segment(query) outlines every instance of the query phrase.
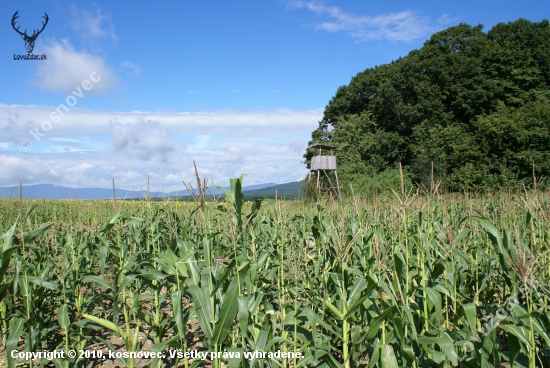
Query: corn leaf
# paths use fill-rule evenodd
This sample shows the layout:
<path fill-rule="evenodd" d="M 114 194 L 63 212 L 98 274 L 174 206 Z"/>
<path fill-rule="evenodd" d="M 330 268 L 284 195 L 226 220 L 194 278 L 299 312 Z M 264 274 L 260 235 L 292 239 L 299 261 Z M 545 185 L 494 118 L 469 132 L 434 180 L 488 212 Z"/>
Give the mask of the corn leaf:
<path fill-rule="evenodd" d="M 11 323 L 9 329 L 9 333 L 8 337 L 6 341 L 6 353 L 8 361 L 8 366 L 11 368 L 15 367 L 14 359 L 11 355 L 12 351 L 17 351 L 18 343 L 21 336 L 23 332 L 27 319 L 23 318 L 15 318 Z"/>
<path fill-rule="evenodd" d="M 225 292 L 223 302 L 222 302 L 218 318 L 216 322 L 212 336 L 210 340 L 212 345 L 217 345 L 223 342 L 229 332 L 234 321 L 239 307 L 238 302 L 239 290 L 237 277 L 234 277 L 229 286 Z"/>

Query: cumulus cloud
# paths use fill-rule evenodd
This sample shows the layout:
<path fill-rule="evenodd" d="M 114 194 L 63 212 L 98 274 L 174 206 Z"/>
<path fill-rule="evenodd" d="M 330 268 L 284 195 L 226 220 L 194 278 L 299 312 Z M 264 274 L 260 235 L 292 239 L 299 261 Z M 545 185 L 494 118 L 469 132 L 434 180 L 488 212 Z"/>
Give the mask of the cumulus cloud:
<path fill-rule="evenodd" d="M 221 159 L 223 162 L 232 163 L 243 163 L 244 161 L 244 155 L 242 151 L 239 147 L 234 147 L 232 146 L 227 149 L 225 153 L 222 157 Z"/>
<path fill-rule="evenodd" d="M 272 182 L 283 183 L 299 180 L 305 177 L 308 172 L 303 162 L 302 153 L 292 152 L 284 145 L 261 142 L 253 139 L 245 140 L 238 140 L 227 137 L 225 141 L 221 142 L 212 141 L 208 146 L 213 152 L 190 153 L 185 149 L 172 152 L 171 160 L 164 162 L 145 160 L 129 155 L 125 152 L 111 151 L 76 153 L 69 152 L 57 153 L 45 153 L 32 151 L 25 153 L 19 152 L 16 148 L 9 151 L 0 151 L 0 166 L 4 172 L 0 179 L 0 186 L 13 186 L 22 181 L 24 185 L 43 183 L 49 183 L 71 187 L 111 187 L 111 178 L 115 178 L 117 188 L 139 190 L 147 187 L 147 177 L 150 176 L 152 192 L 162 191 L 162 187 L 167 191 L 184 190 L 182 181 L 196 183 L 193 160 L 197 163 L 200 176 L 208 178 L 210 183 L 212 176 L 216 184 L 228 185 L 230 179 L 246 173 L 244 185 Z M 232 158 L 232 163 L 221 158 L 227 154 L 226 158 Z"/>
<path fill-rule="evenodd" d="M 46 90 L 67 93 L 73 90 L 77 86 L 82 85 L 83 80 L 90 80 L 90 75 L 95 72 L 101 79 L 98 83 L 94 83 L 93 88 L 86 93 L 99 94 L 103 94 L 115 88 L 118 82 L 118 79 L 107 65 L 105 60 L 101 57 L 90 54 L 85 51 L 76 51 L 67 38 L 60 41 L 52 40 L 49 45 L 45 46 L 45 52 L 48 58 L 48 62 L 40 63 L 37 67 L 35 74 L 37 78 L 36 85 L 40 88 Z"/>
<path fill-rule="evenodd" d="M 56 182 L 63 177 L 56 166 L 45 166 L 38 160 L 30 160 L 19 157 L 7 155 L 0 155 L 0 165 L 3 171 L 3 176 L 0 182 L 6 185 L 13 185 L 19 182 L 28 183 L 37 183 L 37 178 L 39 183 L 49 183 Z"/>
<path fill-rule="evenodd" d="M 72 18 L 70 23 L 72 28 L 78 32 L 85 39 L 91 39 L 95 38 L 99 39 L 104 38 L 110 38 L 116 44 L 117 38 L 110 15 L 97 7 L 94 12 L 83 9 L 73 5 L 71 8 L 71 12 Z"/>
<path fill-rule="evenodd" d="M 151 179 L 151 191 L 166 190 L 184 190 L 182 181 L 194 182 L 193 159 L 197 164 L 200 175 L 210 179 L 212 174 L 216 184 L 227 185 L 228 179 L 246 173 L 245 185 L 273 182 L 282 183 L 302 179 L 307 173 L 302 156 L 309 137 L 322 117 L 322 110 L 290 110 L 286 109 L 242 111 L 225 110 L 196 112 L 166 112 L 134 111 L 130 112 L 94 111 L 76 106 L 70 108 L 58 122 L 48 119 L 58 106 L 11 105 L 0 104 L 0 156 L 0 166 L 3 170 L 0 186 L 16 185 L 21 179 L 25 184 L 48 183 L 76 187 L 110 187 L 113 176 L 118 188 L 139 190 L 146 187 L 148 174 Z M 33 145 L 29 152 L 19 152 L 18 141 L 23 138 L 30 139 Z M 52 123 L 49 131 L 42 130 L 41 125 L 45 121 Z M 30 131 L 37 132 L 45 134 L 37 141 Z"/>
<path fill-rule="evenodd" d="M 442 25 L 446 25 L 450 23 L 452 23 L 458 21 L 458 18 L 453 17 L 448 14 L 444 14 L 438 18 L 438 23 Z"/>
<path fill-rule="evenodd" d="M 71 187 L 108 187 L 111 180 L 115 178 L 117 185 L 131 189 L 133 184 L 139 185 L 143 183 L 143 175 L 131 173 L 135 170 L 147 172 L 145 168 L 138 162 L 130 162 L 126 159 L 115 158 L 105 153 L 87 153 L 84 163 L 82 155 L 64 154 L 30 154 L 20 155 L 12 153 L 0 155 L 0 166 L 4 170 L 3 175 L 0 179 L 0 186 L 10 186 L 17 185 L 20 181 L 25 185 L 48 183 Z"/>
<path fill-rule="evenodd" d="M 134 63 L 130 61 L 123 61 L 122 63 L 122 67 L 129 69 L 132 74 L 135 75 L 139 75 L 141 72 L 141 66 L 138 64 Z"/>
<path fill-rule="evenodd" d="M 90 136 L 104 134 L 111 134 L 111 127 L 112 123 L 129 124 L 138 124 L 144 121 L 156 121 L 169 135 L 182 134 L 200 136 L 217 134 L 237 138 L 252 137 L 260 141 L 263 137 L 301 135 L 309 135 L 322 117 L 323 109 L 307 110 L 292 110 L 286 109 L 239 111 L 229 110 L 206 111 L 200 112 L 158 112 L 136 111 L 127 112 L 105 111 L 94 111 L 84 108 L 80 108 L 77 101 L 76 106 L 70 107 L 68 112 L 61 110 L 65 114 L 57 121 L 51 120 L 50 116 L 59 106 L 12 105 L 0 104 L 0 131 L 13 138 L 22 135 L 28 136 L 30 129 L 39 129 L 44 121 L 49 121 L 53 127 L 47 132 L 48 136 L 64 136 L 75 135 Z M 103 82 L 103 76 L 101 81 L 94 84 L 92 91 L 83 91 L 84 98 Z M 59 103 L 66 103 L 64 98 Z M 76 87 L 72 86 L 71 91 Z"/>
<path fill-rule="evenodd" d="M 291 140 L 288 145 L 289 149 L 293 152 L 298 153 L 304 153 L 308 142 L 304 139 L 300 137 L 298 137 Z"/>
<path fill-rule="evenodd" d="M 174 143 L 174 139 L 155 121 L 146 121 L 133 124 L 127 124 L 115 123 L 111 124 L 111 140 L 113 147 L 116 151 L 128 151 L 133 158 L 144 160 L 149 160 L 153 158 L 159 158 L 162 162 L 166 162 L 167 154 L 175 150 Z"/>
<path fill-rule="evenodd" d="M 373 16 L 365 15 L 358 15 L 346 12 L 335 6 L 327 6 L 315 1 L 295 1 L 290 3 L 290 6 L 296 8 L 304 8 L 309 10 L 320 16 L 326 16 L 331 20 L 315 24 L 315 28 L 333 33 L 338 32 L 343 32 L 348 34 L 354 38 L 359 42 L 374 40 L 386 39 L 392 41 L 411 41 L 423 37 L 433 31 L 429 25 L 429 18 L 420 16 L 418 13 L 411 11 L 403 11 Z"/>
<path fill-rule="evenodd" d="M 137 172 L 131 169 L 129 169 L 125 171 L 118 171 L 114 172 L 113 177 L 115 180 L 120 182 L 127 183 L 142 183 L 146 178 L 144 175 Z"/>

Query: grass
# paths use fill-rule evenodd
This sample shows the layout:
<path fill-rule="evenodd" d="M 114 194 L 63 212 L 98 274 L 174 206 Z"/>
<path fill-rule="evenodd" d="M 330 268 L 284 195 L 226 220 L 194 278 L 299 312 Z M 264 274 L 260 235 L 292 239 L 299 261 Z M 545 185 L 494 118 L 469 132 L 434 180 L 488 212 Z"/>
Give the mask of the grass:
<path fill-rule="evenodd" d="M 204 211 L 187 202 L 0 200 L 2 259 L 0 271 L 0 304 L 2 344 L 9 350 L 79 350 L 103 345 L 114 351 L 113 338 L 123 343 L 125 351 L 137 352 L 150 345 L 152 351 L 198 350 L 212 352 L 206 360 L 178 357 L 169 364 L 185 366 L 336 367 L 449 367 L 548 366 L 550 359 L 549 263 L 550 213 L 548 193 L 533 191 L 518 193 L 423 195 L 403 192 L 389 196 L 353 197 L 340 202 L 312 203 L 266 199 L 246 202 L 241 190 L 242 178 L 233 180 L 223 203 L 206 203 Z M 74 358 L 54 361 L 60 367 L 85 367 L 91 360 Z M 118 364 L 135 367 L 135 359 L 119 357 Z M 245 351 L 286 355 L 245 357 Z M 151 366 L 167 365 L 167 360 L 152 359 Z M 8 357 L 10 366 L 22 363 Z M 26 364 L 43 367 L 47 361 Z"/>

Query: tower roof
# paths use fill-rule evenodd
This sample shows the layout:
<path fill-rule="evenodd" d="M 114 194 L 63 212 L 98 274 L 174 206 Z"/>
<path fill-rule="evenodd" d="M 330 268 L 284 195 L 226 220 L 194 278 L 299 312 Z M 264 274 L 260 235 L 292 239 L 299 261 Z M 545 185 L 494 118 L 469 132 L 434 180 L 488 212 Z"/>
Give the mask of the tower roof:
<path fill-rule="evenodd" d="M 310 146 L 307 148 L 316 149 L 334 149 L 337 147 L 335 146 L 325 144 L 321 144 L 317 143 Z"/>

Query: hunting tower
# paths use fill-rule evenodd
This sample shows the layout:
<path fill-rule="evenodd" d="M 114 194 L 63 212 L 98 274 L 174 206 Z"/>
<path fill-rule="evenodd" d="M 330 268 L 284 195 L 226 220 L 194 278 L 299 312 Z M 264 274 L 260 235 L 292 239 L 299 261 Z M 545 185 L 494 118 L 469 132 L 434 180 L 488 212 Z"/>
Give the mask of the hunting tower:
<path fill-rule="evenodd" d="M 336 198 L 341 199 L 340 190 L 338 180 L 337 172 L 336 157 L 333 153 L 334 146 L 323 144 L 314 144 L 308 147 L 309 148 L 314 150 L 314 156 L 311 158 L 309 180 L 310 181 L 313 173 L 316 172 L 317 189 L 320 193 L 323 189 L 321 184 L 320 177 L 323 173 L 328 181 L 328 190 L 334 192 Z M 328 172 L 330 172 L 333 171 L 336 185 L 333 185 Z"/>

